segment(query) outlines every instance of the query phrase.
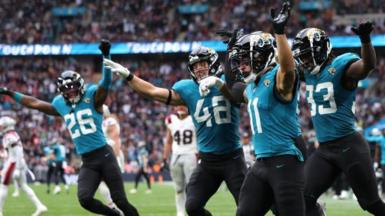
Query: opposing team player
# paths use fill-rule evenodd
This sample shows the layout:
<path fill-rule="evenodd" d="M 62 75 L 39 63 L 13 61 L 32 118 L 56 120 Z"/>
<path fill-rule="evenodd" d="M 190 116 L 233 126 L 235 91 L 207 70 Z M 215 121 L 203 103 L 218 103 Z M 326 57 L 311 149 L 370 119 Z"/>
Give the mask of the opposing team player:
<path fill-rule="evenodd" d="M 124 170 L 124 157 L 123 153 L 121 149 L 120 128 L 120 126 L 116 116 L 110 113 L 110 111 L 107 105 L 103 105 L 103 115 L 104 119 L 102 124 L 102 128 L 107 140 L 107 144 L 111 146 L 113 150 L 113 152 L 116 158 L 120 169 L 123 174 Z M 112 208 L 117 208 L 113 201 L 111 197 L 111 194 L 105 182 L 103 181 L 102 181 L 99 186 L 99 191 L 101 194 L 105 199 L 107 201 L 107 205 Z"/>
<path fill-rule="evenodd" d="M 38 216 L 47 211 L 47 207 L 40 201 L 32 189 L 28 186 L 27 181 L 26 175 L 28 170 L 26 162 L 24 158 L 23 147 L 20 138 L 18 134 L 15 130 L 15 126 L 16 122 L 13 118 L 6 116 L 0 118 L 0 133 L 3 137 L 2 140 L 2 144 L 8 152 L 8 156 L 1 174 L 0 197 L 0 216 L 4 215 L 3 214 L 3 208 L 4 204 L 7 194 L 8 190 L 8 186 L 10 182 L 12 177 L 16 180 L 20 188 L 26 193 L 28 197 L 36 207 L 36 211 L 31 216 Z"/>
<path fill-rule="evenodd" d="M 346 53 L 336 57 L 331 54 L 331 44 L 325 32 L 316 28 L 307 28 L 300 31 L 294 39 L 292 48 L 295 57 L 300 64 L 300 68 L 304 73 L 304 77 L 306 84 L 306 95 L 310 108 L 313 123 L 319 143 L 319 147 L 308 160 L 305 167 L 306 179 L 305 193 L 307 215 L 323 215 L 321 209 L 316 202 L 319 196 L 328 189 L 338 175 L 343 171 L 358 200 L 361 207 L 375 215 L 385 215 L 385 206 L 378 194 L 375 176 L 371 161 L 368 143 L 364 139 L 355 129 L 354 103 L 358 82 L 366 77 L 374 68 L 376 64 L 376 58 L 375 51 L 371 43 L 370 34 L 373 29 L 372 23 L 368 22 L 352 28 L 353 32 L 358 35 L 361 41 L 361 53 L 362 59 L 354 53 Z"/>
<path fill-rule="evenodd" d="M 175 195 L 177 216 L 184 216 L 185 210 L 186 195 L 185 192 L 187 184 L 196 165 L 196 154 L 197 152 L 195 127 L 192 118 L 188 113 L 187 107 L 183 106 L 176 106 L 175 109 L 176 114 L 172 114 L 166 117 L 165 122 L 167 129 L 167 133 L 164 147 L 163 158 L 164 163 L 168 164 L 170 154 L 172 155 L 171 158 L 170 168 L 172 179 L 175 185 Z"/>
<path fill-rule="evenodd" d="M 102 179 L 105 181 L 110 190 L 114 203 L 123 211 L 125 215 L 134 216 L 138 215 L 137 210 L 128 202 L 124 189 L 122 176 L 117 162 L 112 150 L 108 145 L 102 130 L 102 106 L 108 94 L 112 78 L 111 70 L 105 69 L 103 63 L 103 70 L 102 79 L 96 86 L 95 84 L 85 85 L 83 78 L 77 72 L 71 71 L 64 71 L 59 77 L 57 81 L 57 85 L 60 95 L 56 96 L 51 103 L 40 100 L 34 97 L 25 95 L 21 93 L 12 91 L 4 87 L 0 88 L 0 94 L 4 94 L 9 96 L 19 103 L 29 108 L 35 109 L 50 115 L 63 116 L 68 130 L 76 147 L 77 153 L 81 155 L 83 163 L 79 173 L 78 182 L 78 198 L 82 207 L 96 214 L 111 215 L 121 215 L 116 209 L 112 209 L 93 197 Z M 106 41 L 102 41 L 99 47 L 103 54 L 104 58 L 109 58 L 110 43 Z"/>
<path fill-rule="evenodd" d="M 191 75 L 192 79 L 188 79 L 177 81 L 171 89 L 157 87 L 141 79 L 133 74 L 127 69 L 121 65 L 112 61 L 105 59 L 105 64 L 111 68 L 111 70 L 126 79 L 131 88 L 140 94 L 154 100 L 173 105 L 186 105 L 191 115 L 196 129 L 197 137 L 197 143 L 199 154 L 198 164 L 191 177 L 187 186 L 185 207 L 188 215 L 192 216 L 196 215 L 201 216 L 211 215 L 211 213 L 204 208 L 208 200 L 217 190 L 223 181 L 225 181 L 236 202 L 238 202 L 238 196 L 246 171 L 246 167 L 240 142 L 239 131 L 239 106 L 232 103 L 224 97 L 219 90 L 215 90 L 205 97 L 200 96 L 198 83 L 207 76 L 214 75 L 221 70 L 218 55 L 215 51 L 209 48 L 201 46 L 193 50 L 189 56 L 188 69 Z"/>
<path fill-rule="evenodd" d="M 237 95 L 232 94 L 233 99 L 238 98 L 247 103 L 252 133 L 252 141 L 257 160 L 248 173 L 242 186 L 237 211 L 238 216 L 266 215 L 273 203 L 275 203 L 278 214 L 286 216 L 299 215 L 305 215 L 304 190 L 304 153 L 300 150 L 305 146 L 301 134 L 299 120 L 296 112 L 298 104 L 299 85 L 298 76 L 296 72 L 295 63 L 291 50 L 284 32 L 284 28 L 290 16 L 290 2 L 284 2 L 282 9 L 276 18 L 273 11 L 271 15 L 275 35 L 275 39 L 271 34 L 260 31 L 245 35 L 238 39 L 234 47 L 232 54 L 237 56 L 239 63 L 239 69 L 247 84 L 246 88 Z M 207 94 L 212 91 L 211 87 L 215 86 L 223 89 L 224 83 L 215 77 L 209 77 L 200 84 L 201 93 Z M 274 63 L 276 53 L 279 64 Z"/>

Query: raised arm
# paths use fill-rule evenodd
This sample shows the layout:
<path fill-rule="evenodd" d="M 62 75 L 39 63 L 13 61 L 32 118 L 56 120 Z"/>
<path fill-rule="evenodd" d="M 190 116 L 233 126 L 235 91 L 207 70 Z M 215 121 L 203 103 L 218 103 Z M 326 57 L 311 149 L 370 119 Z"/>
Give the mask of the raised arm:
<path fill-rule="evenodd" d="M 56 115 L 58 116 L 59 114 L 53 106 L 49 103 L 45 101 L 40 100 L 34 97 L 25 95 L 21 93 L 12 91 L 4 87 L 0 87 L 0 94 L 7 95 L 20 104 L 29 108 L 34 109 L 40 111 L 49 115 Z"/>
<path fill-rule="evenodd" d="M 103 62 L 102 71 L 102 80 L 100 80 L 99 84 L 94 96 L 95 104 L 94 103 L 95 109 L 100 110 L 104 103 L 108 95 L 108 93 L 112 80 L 112 76 L 111 69 L 105 67 L 104 63 Z M 111 45 L 109 41 L 105 40 L 102 40 L 99 46 L 100 51 L 101 50 L 103 56 L 103 60 L 105 58 L 110 59 L 110 49 Z"/>
<path fill-rule="evenodd" d="M 277 17 L 275 16 L 273 8 L 271 12 L 271 17 L 277 45 L 278 61 L 280 67 L 278 73 L 276 77 L 276 88 L 277 92 L 281 98 L 285 101 L 291 101 L 293 97 L 293 91 L 295 84 L 296 75 L 295 68 L 295 62 L 289 45 L 285 34 L 284 29 L 288 20 L 290 16 L 290 5 L 288 1 L 284 2 L 281 10 Z"/>
<path fill-rule="evenodd" d="M 158 87 L 138 77 L 133 74 L 126 68 L 119 64 L 107 59 L 104 59 L 104 62 L 107 67 L 112 70 L 112 72 L 117 74 L 126 80 L 131 88 L 139 94 L 149 99 L 158 101 L 166 104 L 177 105 L 184 105 L 184 102 L 178 93 L 170 89 Z"/>
<path fill-rule="evenodd" d="M 346 79 L 354 81 L 358 81 L 363 79 L 367 77 L 371 71 L 375 68 L 376 64 L 376 54 L 371 42 L 370 35 L 373 29 L 373 23 L 369 22 L 362 23 L 357 27 L 352 27 L 352 31 L 359 36 L 361 43 L 361 55 L 362 59 L 352 63 L 346 71 L 344 75 Z"/>

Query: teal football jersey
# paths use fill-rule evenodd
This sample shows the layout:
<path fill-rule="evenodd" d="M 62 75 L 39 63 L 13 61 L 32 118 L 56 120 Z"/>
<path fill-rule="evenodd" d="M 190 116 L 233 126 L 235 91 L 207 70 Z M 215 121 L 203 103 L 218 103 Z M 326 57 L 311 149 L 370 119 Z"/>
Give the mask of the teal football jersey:
<path fill-rule="evenodd" d="M 106 140 L 103 133 L 102 128 L 103 115 L 94 109 L 94 95 L 97 89 L 98 85 L 86 85 L 86 89 L 84 94 L 80 102 L 74 105 L 67 103 L 64 98 L 60 94 L 53 99 L 52 104 L 56 110 L 64 119 L 68 130 L 75 145 L 78 154 L 82 155 L 83 154 L 94 150 L 100 148 L 106 144 Z"/>
<path fill-rule="evenodd" d="M 379 142 L 380 147 L 381 151 L 381 159 L 380 163 L 381 165 L 385 165 L 385 137 L 382 136 L 381 140 Z"/>
<path fill-rule="evenodd" d="M 53 151 L 49 146 L 45 146 L 43 150 L 44 151 L 44 155 L 47 157 L 49 157 L 53 152 Z M 50 165 L 53 164 L 55 161 L 51 159 L 50 158 L 47 162 L 49 166 Z"/>
<path fill-rule="evenodd" d="M 55 155 L 55 161 L 60 162 L 60 161 L 64 161 L 65 159 L 65 146 L 59 143 L 56 143 L 53 147 L 53 148 Z"/>
<path fill-rule="evenodd" d="M 347 90 L 342 87 L 341 83 L 341 79 L 345 71 L 350 64 L 360 59 L 356 54 L 350 53 L 346 53 L 337 57 L 321 71 L 317 74 L 313 75 L 309 74 L 305 74 L 306 90 L 306 97 L 310 110 L 313 124 L 315 128 L 317 138 L 320 143 L 334 140 L 346 136 L 355 132 L 355 126 L 354 105 L 356 90 Z"/>
<path fill-rule="evenodd" d="M 176 82 L 172 88 L 176 92 L 179 94 L 187 106 L 190 114 L 191 115 L 196 129 L 198 150 L 203 153 L 224 154 L 241 148 L 239 132 L 239 107 L 230 103 L 230 101 L 226 99 L 218 89 L 212 88 L 209 94 L 202 98 L 199 93 L 199 87 L 197 83 L 191 79 L 189 80 L 183 80 Z"/>
<path fill-rule="evenodd" d="M 148 164 L 145 164 L 147 160 L 148 163 L 148 158 L 149 154 L 146 148 L 144 147 L 140 147 L 139 149 L 138 147 L 137 154 L 137 161 L 139 165 L 139 166 L 143 167 Z"/>
<path fill-rule="evenodd" d="M 294 155 L 298 157 L 300 161 L 303 161 L 303 156 L 299 149 L 295 145 L 295 139 L 301 135 L 300 125 L 297 112 L 298 100 L 298 91 L 299 85 L 296 86 L 296 93 L 292 101 L 288 103 L 284 103 L 279 100 L 275 94 L 275 79 L 279 66 L 277 66 L 261 76 L 259 82 L 256 84 L 255 82 L 248 84 L 245 90 L 248 101 L 248 109 L 252 133 L 252 142 L 254 147 L 254 151 L 257 158 L 269 157 L 281 155 Z"/>

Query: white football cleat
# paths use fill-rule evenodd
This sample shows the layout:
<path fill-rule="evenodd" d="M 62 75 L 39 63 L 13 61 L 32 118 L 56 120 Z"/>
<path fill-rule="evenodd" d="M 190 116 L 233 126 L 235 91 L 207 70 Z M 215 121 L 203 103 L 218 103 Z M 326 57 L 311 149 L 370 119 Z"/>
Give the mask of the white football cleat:
<path fill-rule="evenodd" d="M 34 216 L 39 216 L 43 214 L 43 213 L 48 211 L 47 207 L 43 205 L 41 206 L 39 206 L 36 211 L 31 215 Z"/>
<path fill-rule="evenodd" d="M 129 191 L 132 195 L 133 194 L 137 193 L 137 189 L 134 188 Z"/>
<path fill-rule="evenodd" d="M 145 193 L 148 194 L 152 193 L 152 190 L 151 189 L 147 189 Z"/>
<path fill-rule="evenodd" d="M 15 191 L 12 193 L 12 197 L 19 197 L 20 193 L 19 195 L 19 191 Z"/>
<path fill-rule="evenodd" d="M 53 194 L 58 194 L 62 191 L 61 190 L 60 186 L 55 186 Z"/>

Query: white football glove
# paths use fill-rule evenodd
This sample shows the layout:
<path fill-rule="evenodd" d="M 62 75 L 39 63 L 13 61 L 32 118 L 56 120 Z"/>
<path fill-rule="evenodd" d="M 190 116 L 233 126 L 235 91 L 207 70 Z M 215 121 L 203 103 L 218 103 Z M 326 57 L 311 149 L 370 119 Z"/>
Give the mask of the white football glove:
<path fill-rule="evenodd" d="M 204 97 L 205 96 L 209 94 L 212 87 L 216 87 L 218 89 L 222 88 L 223 84 L 224 86 L 224 81 L 219 78 L 215 76 L 210 76 L 205 78 L 200 81 L 199 82 L 199 91 L 200 95 Z"/>
<path fill-rule="evenodd" d="M 105 68 L 109 69 L 114 73 L 115 73 L 121 77 L 123 78 L 127 78 L 131 73 L 129 70 L 120 64 L 108 59 L 104 58 L 103 61 L 104 65 L 105 63 Z"/>

